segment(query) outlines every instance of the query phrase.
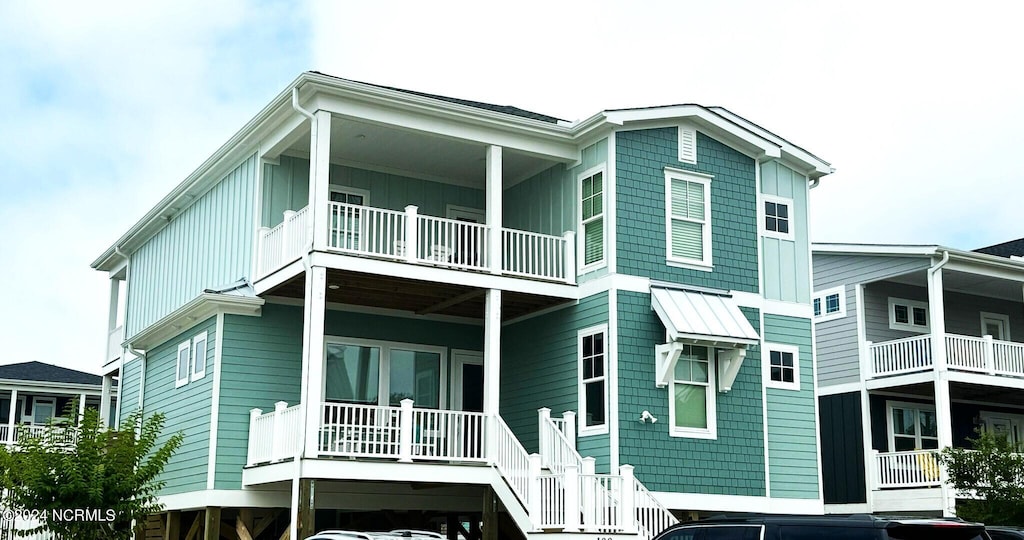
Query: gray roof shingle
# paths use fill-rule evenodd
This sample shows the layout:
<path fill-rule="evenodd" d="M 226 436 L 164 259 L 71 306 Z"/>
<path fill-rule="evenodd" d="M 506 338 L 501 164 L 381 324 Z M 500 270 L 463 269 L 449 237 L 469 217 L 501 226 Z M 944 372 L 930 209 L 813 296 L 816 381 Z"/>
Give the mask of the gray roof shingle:
<path fill-rule="evenodd" d="M 976 252 L 1004 257 L 1019 256 L 1024 256 L 1024 238 L 1022 238 L 980 248 L 973 250 Z"/>
<path fill-rule="evenodd" d="M 97 375 L 36 361 L 27 362 L 5 365 L 0 365 L 0 379 L 27 381 L 61 383 L 100 385 L 103 378 Z"/>

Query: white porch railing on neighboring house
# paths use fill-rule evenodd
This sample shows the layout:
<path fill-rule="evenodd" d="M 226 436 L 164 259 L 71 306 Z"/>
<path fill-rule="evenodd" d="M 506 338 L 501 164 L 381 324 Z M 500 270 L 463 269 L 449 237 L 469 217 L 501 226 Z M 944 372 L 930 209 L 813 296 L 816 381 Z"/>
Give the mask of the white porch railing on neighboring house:
<path fill-rule="evenodd" d="M 1024 343 L 995 340 L 990 336 L 977 337 L 954 334 L 944 334 L 944 340 L 948 369 L 1017 377 L 1024 377 Z M 889 376 L 928 370 L 932 368 L 931 335 L 927 334 L 878 343 L 868 343 L 872 371 L 871 376 Z"/>
<path fill-rule="evenodd" d="M 308 206 L 297 211 L 285 211 L 282 223 L 272 228 L 261 228 L 259 234 L 257 275 L 263 277 L 275 271 L 284 265 L 300 258 L 310 244 L 309 231 L 309 217 Z"/>
<path fill-rule="evenodd" d="M 940 485 L 940 467 L 936 450 L 917 450 L 913 451 L 890 452 L 880 453 L 874 450 L 872 461 L 874 472 L 875 488 L 907 488 L 936 486 Z"/>

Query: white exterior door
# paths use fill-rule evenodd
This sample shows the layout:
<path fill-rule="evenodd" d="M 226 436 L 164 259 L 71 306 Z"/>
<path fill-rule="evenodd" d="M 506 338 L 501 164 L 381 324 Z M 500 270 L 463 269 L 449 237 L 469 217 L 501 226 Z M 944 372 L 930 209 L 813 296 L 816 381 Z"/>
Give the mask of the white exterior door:
<path fill-rule="evenodd" d="M 982 335 L 991 335 L 996 340 L 1009 341 L 1009 321 L 1008 316 L 988 313 L 981 313 Z"/>

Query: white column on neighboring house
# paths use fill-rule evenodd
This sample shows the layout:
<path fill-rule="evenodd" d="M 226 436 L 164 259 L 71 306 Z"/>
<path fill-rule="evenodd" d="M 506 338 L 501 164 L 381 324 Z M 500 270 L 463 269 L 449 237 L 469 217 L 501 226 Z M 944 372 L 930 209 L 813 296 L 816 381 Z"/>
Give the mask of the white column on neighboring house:
<path fill-rule="evenodd" d="M 85 406 L 87 395 L 83 393 L 79 395 L 78 402 L 78 418 L 79 422 L 83 418 L 85 410 Z"/>
<path fill-rule="evenodd" d="M 941 268 L 928 271 L 928 295 L 929 323 L 931 335 L 931 353 L 933 365 L 936 420 L 939 450 L 953 445 L 952 429 L 950 391 L 948 375 L 948 359 L 946 354 L 945 337 L 943 286 L 943 272 Z M 954 502 L 952 492 L 947 483 L 949 478 L 947 470 L 943 467 L 940 472 L 942 508 L 944 517 L 954 515 L 952 506 Z"/>
<path fill-rule="evenodd" d="M 103 426 L 109 426 L 113 420 L 110 416 L 112 381 L 112 375 L 108 374 L 102 377 L 101 395 L 99 409 L 100 416 Z"/>
<path fill-rule="evenodd" d="M 319 449 L 319 433 L 322 415 L 324 368 L 324 332 L 326 301 L 327 275 L 326 268 L 313 266 L 306 271 L 306 282 L 303 339 L 301 398 L 304 409 L 305 428 L 304 455 L 308 457 L 317 457 Z"/>
<path fill-rule="evenodd" d="M 110 300 L 108 312 L 108 333 L 113 331 L 117 326 L 117 320 L 119 300 L 120 284 L 120 280 L 111 277 L 110 282 Z"/>
<path fill-rule="evenodd" d="M 869 396 L 866 385 L 866 380 L 871 377 L 870 347 L 866 337 L 866 323 L 864 309 L 865 284 L 856 284 L 855 289 L 855 297 L 858 345 L 860 360 L 859 375 L 860 387 L 859 391 L 861 415 L 862 450 L 866 465 L 865 470 L 866 502 L 869 512 L 873 512 L 873 493 L 874 475 L 872 466 L 866 461 L 874 458 L 871 425 L 871 416 Z"/>
<path fill-rule="evenodd" d="M 16 420 L 17 407 L 18 397 L 18 389 L 11 389 L 11 400 L 9 410 L 9 417 L 6 442 L 13 442 L 15 436 L 14 432 Z"/>
<path fill-rule="evenodd" d="M 487 262 L 492 273 L 500 273 L 502 264 L 501 254 L 502 250 L 502 188 L 503 184 L 502 175 L 502 146 L 489 145 L 486 150 L 486 222 L 488 229 L 488 249 Z"/>
<path fill-rule="evenodd" d="M 314 120 L 311 124 L 309 209 L 312 214 L 310 221 L 312 228 L 312 244 L 314 250 L 325 250 L 327 245 L 329 223 L 328 206 L 330 194 L 329 164 L 331 139 L 331 115 L 328 111 L 319 110 L 314 113 Z"/>

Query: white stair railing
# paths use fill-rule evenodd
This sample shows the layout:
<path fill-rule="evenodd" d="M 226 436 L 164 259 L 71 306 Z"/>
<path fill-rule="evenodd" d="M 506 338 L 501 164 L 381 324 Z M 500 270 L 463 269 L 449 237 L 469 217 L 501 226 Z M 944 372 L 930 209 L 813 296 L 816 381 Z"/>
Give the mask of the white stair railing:
<path fill-rule="evenodd" d="M 533 471 L 531 467 L 531 456 L 522 446 L 515 435 L 500 416 L 494 415 L 491 421 L 493 442 L 490 446 L 492 450 L 491 462 L 506 481 L 525 508 L 531 509 L 531 501 L 535 503 L 537 499 L 531 495 L 531 480 L 537 476 L 538 471 Z M 534 457 L 533 462 L 538 458 Z"/>

